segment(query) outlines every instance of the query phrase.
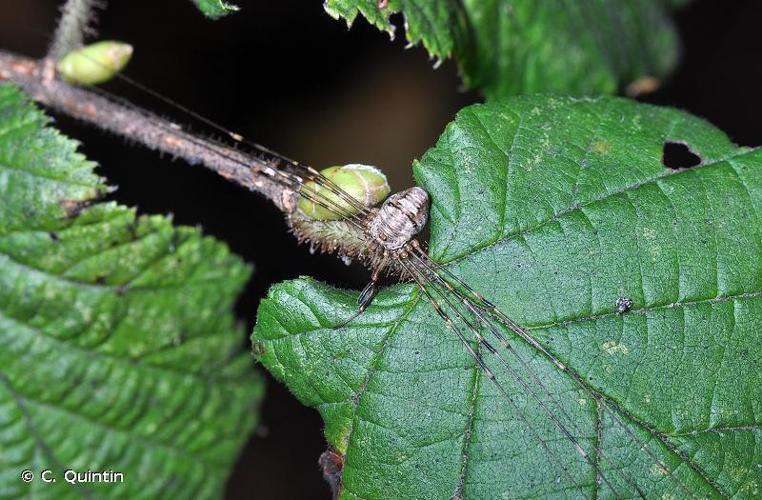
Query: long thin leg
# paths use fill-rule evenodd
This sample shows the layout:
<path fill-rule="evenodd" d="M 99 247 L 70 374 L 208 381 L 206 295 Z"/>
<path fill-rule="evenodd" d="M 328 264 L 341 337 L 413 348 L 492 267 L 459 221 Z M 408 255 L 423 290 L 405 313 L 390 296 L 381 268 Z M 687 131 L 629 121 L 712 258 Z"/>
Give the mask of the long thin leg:
<path fill-rule="evenodd" d="M 465 305 L 505 348 L 514 355 L 522 366 L 551 399 L 554 404 L 571 423 L 575 427 L 573 421 L 558 402 L 547 389 L 537 375 L 502 334 L 486 319 L 486 314 L 491 314 L 503 324 L 523 338 L 531 339 L 530 345 L 535 346 L 539 344 L 522 328 L 508 318 L 492 304 L 472 289 L 459 278 L 441 266 L 428 260 L 420 248 L 416 246 L 416 251 L 412 255 L 416 262 L 422 266 L 431 280 L 442 285 L 458 297 Z M 602 396 L 586 386 L 575 372 L 570 370 L 556 358 L 543 348 L 539 351 L 551 360 L 559 369 L 568 375 L 584 390 L 596 400 L 609 414 L 617 425 L 622 429 L 638 444 L 638 448 L 645 452 L 662 470 L 669 471 L 666 465 L 650 450 L 645 442 L 641 442 L 619 417 Z M 469 293 L 486 306 L 486 310 L 456 290 L 447 281 L 436 273 L 442 271 L 464 287 Z M 670 475 L 670 479 L 674 482 L 690 497 L 695 497 L 677 476 Z M 629 485 L 635 489 L 641 497 L 645 497 L 637 484 L 625 479 Z M 498 353 L 497 356 L 504 365 L 506 361 Z"/>
<path fill-rule="evenodd" d="M 598 475 L 613 493 L 615 497 L 619 497 L 618 493 L 604 472 L 595 462 L 556 414 L 548 407 L 544 399 L 538 396 L 515 368 L 479 333 L 478 328 L 467 319 L 462 314 L 451 300 L 436 284 L 441 284 L 440 280 L 431 281 L 432 289 L 467 327 L 475 337 L 477 342 L 499 359 L 502 365 L 506 368 L 513 379 L 520 384 L 526 394 L 536 400 L 540 407 L 562 433 L 572 444 L 583 460 L 595 469 Z M 425 269 L 415 271 L 422 274 L 428 275 Z M 495 376 L 488 376 L 492 381 L 496 382 Z M 415 265 L 411 261 L 411 265 L 415 270 Z"/>
<path fill-rule="evenodd" d="M 528 417 L 517 404 L 507 390 L 497 379 L 495 375 L 486 364 L 481 354 L 472 347 L 462 332 L 437 302 L 425 286 L 425 277 L 421 276 L 420 271 L 411 263 L 406 264 L 403 259 L 398 262 L 416 282 L 421 290 L 425 294 L 435 310 L 450 331 L 456 335 L 466 350 L 485 375 L 497 387 L 501 394 L 510 404 L 521 421 L 525 424 L 539 444 L 543 447 L 551 461 L 559 467 L 575 486 L 582 488 L 564 464 L 558 460 L 556 456 L 529 421 Z"/>
<path fill-rule="evenodd" d="M 364 288 L 361 292 L 358 298 L 358 309 L 355 313 L 345 320 L 334 326 L 333 329 L 336 329 L 344 327 L 362 314 L 372 302 L 378 292 L 381 273 L 385 265 L 386 259 L 385 257 L 371 275 L 371 280 Z"/>

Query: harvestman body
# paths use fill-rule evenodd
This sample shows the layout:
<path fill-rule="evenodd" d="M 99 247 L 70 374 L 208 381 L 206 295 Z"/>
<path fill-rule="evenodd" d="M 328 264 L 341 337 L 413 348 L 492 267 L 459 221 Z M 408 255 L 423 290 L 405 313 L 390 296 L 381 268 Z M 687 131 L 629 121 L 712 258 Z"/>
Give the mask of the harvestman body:
<path fill-rule="evenodd" d="M 338 327 L 346 325 L 364 311 L 377 293 L 380 276 L 389 261 L 395 261 L 408 258 L 412 251 L 420 250 L 420 246 L 415 237 L 425 226 L 428 220 L 429 197 L 427 192 L 421 188 L 416 186 L 389 196 L 368 223 L 367 232 L 369 243 L 377 248 L 373 253 L 380 254 L 380 258 L 372 273 L 371 280 L 361 293 L 358 300 L 359 307 L 357 313 L 344 322 L 340 323 Z"/>
<path fill-rule="evenodd" d="M 374 218 L 369 223 L 368 232 L 373 241 L 389 252 L 399 251 L 412 242 L 415 235 L 419 233 L 427 223 L 429 197 L 426 191 L 419 187 L 414 187 L 389 196 L 385 201 Z"/>

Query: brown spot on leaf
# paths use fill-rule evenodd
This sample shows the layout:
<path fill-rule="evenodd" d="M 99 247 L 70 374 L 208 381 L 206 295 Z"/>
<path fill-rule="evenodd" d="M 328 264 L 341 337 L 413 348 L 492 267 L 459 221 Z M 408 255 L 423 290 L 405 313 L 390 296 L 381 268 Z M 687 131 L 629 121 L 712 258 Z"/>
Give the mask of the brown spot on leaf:
<path fill-rule="evenodd" d="M 80 200 L 63 200 L 59 203 L 65 212 L 67 218 L 73 218 L 77 216 L 82 210 L 88 206 L 88 202 Z"/>
<path fill-rule="evenodd" d="M 593 141 L 591 148 L 592 152 L 601 155 L 609 154 L 608 153 L 610 150 L 610 145 L 607 141 L 603 140 L 599 140 L 594 142 Z"/>

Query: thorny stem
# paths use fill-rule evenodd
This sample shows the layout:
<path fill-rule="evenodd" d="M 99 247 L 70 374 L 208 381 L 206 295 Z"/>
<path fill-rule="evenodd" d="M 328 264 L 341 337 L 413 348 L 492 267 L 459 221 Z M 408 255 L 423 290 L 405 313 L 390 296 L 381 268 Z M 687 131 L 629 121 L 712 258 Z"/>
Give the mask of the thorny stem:
<path fill-rule="evenodd" d="M 48 59 L 39 61 L 0 50 L 0 81 L 7 81 L 18 85 L 34 100 L 53 109 L 156 150 L 185 160 L 192 165 L 201 164 L 229 180 L 246 188 L 260 193 L 269 199 L 285 214 L 291 214 L 294 209 L 294 192 L 264 174 L 264 170 L 271 168 L 265 161 L 243 153 L 236 149 L 186 132 L 170 121 L 132 106 L 121 104 L 85 88 L 72 86 L 54 77 L 53 61 Z"/>

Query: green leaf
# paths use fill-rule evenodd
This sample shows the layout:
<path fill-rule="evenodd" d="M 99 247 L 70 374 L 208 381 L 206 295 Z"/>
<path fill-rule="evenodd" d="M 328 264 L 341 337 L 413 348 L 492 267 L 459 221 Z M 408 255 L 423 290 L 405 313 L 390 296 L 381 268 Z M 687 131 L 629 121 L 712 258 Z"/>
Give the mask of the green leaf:
<path fill-rule="evenodd" d="M 238 11 L 239 7 L 233 4 L 228 3 L 222 0 L 192 0 L 195 5 L 208 17 L 215 20 Z"/>
<path fill-rule="evenodd" d="M 389 19 L 390 15 L 401 12 L 405 19 L 407 40 L 414 45 L 421 41 L 432 57 L 443 59 L 454 55 L 466 86 L 480 90 L 489 98 L 533 92 L 554 92 L 579 95 L 586 94 L 614 93 L 633 81 L 647 77 L 664 78 L 675 64 L 678 44 L 676 35 L 667 13 L 674 3 L 666 0 L 610 1 L 585 0 L 577 2 L 558 2 L 554 0 L 390 0 L 385 8 L 379 8 L 378 0 L 327 0 L 324 5 L 327 12 L 335 18 L 344 18 L 350 26 L 360 12 L 373 25 L 393 35 L 394 28 Z"/>
<path fill-rule="evenodd" d="M 486 363 L 512 398 L 503 397 L 414 285 L 404 284 L 385 289 L 366 312 L 344 329 L 331 328 L 353 312 L 357 295 L 303 278 L 275 286 L 261 306 L 253 337 L 265 351 L 258 359 L 305 404 L 320 410 L 330 446 L 344 455 L 342 496 L 364 498 L 461 498 L 638 497 L 635 483 L 648 498 L 728 497 L 757 498 L 762 480 L 762 384 L 759 377 L 762 345 L 762 151 L 735 147 L 721 131 L 686 113 L 615 98 L 584 99 L 539 97 L 518 98 L 465 108 L 414 168 L 417 181 L 432 195 L 430 255 L 491 300 L 583 381 L 581 386 L 528 343 L 501 327 L 525 364 L 505 348 L 498 351 L 552 411 L 547 411 L 496 357 L 484 351 Z M 687 144 L 702 160 L 695 168 L 672 170 L 661 163 L 665 140 Z M 613 484 L 616 492 L 596 480 L 596 469 L 583 459 L 549 414 L 556 415 Z M 617 314 L 617 298 L 631 298 L 631 311 Z M 440 300 L 457 325 L 473 340 L 462 321 Z"/>
<path fill-rule="evenodd" d="M 352 25 L 358 14 L 362 14 L 371 24 L 393 37 L 395 28 L 390 21 L 390 16 L 395 13 L 403 12 L 406 22 L 406 38 L 412 45 L 422 42 L 431 55 L 438 58 L 446 58 L 451 55 L 453 48 L 454 15 L 457 4 L 452 0 L 390 0 L 386 8 L 380 9 L 378 0 L 326 0 L 323 5 L 327 13 L 336 19 L 342 18 L 346 20 L 348 27 Z"/>
<path fill-rule="evenodd" d="M 0 88 L 0 498 L 69 498 L 115 496 L 127 498 L 211 498 L 219 496 L 238 452 L 255 423 L 263 382 L 253 373 L 249 357 L 241 352 L 243 336 L 231 313 L 232 304 L 249 273 L 248 268 L 223 245 L 192 228 L 173 227 L 167 217 L 136 217 L 135 211 L 110 202 L 89 205 L 109 190 L 93 171 L 94 165 L 75 150 L 78 145 L 47 126 L 48 120 L 14 88 L 4 84 Z M 124 474 L 122 484 L 68 484 L 63 477 L 65 468 L 81 472 L 111 470 Z M 45 484 L 38 479 L 42 469 L 50 469 L 57 482 Z M 35 481 L 26 484 L 18 477 L 25 468 L 34 471 Z"/>

